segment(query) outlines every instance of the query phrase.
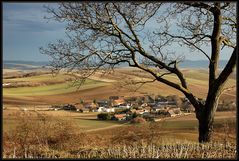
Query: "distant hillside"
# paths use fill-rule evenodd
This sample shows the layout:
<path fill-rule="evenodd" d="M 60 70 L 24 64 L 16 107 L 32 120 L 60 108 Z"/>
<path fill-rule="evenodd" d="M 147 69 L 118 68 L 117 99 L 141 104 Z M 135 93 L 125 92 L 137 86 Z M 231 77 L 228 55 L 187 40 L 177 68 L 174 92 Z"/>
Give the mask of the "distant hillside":
<path fill-rule="evenodd" d="M 208 68 L 209 64 L 210 63 L 206 60 L 195 60 L 197 61 L 191 60 L 185 60 L 179 64 L 179 67 L 184 68 Z M 221 68 L 225 67 L 225 66 L 227 62 L 227 60 L 221 60 L 219 63 L 219 68 Z M 128 65 L 127 63 L 123 63 L 117 66 L 118 67 L 127 67 Z"/>
<path fill-rule="evenodd" d="M 197 61 L 190 60 L 186 60 L 178 65 L 180 66 L 178 67 L 189 68 L 208 68 L 209 64 L 210 63 L 206 60 L 195 60 Z M 219 68 L 224 68 L 227 62 L 227 60 L 223 60 L 219 61 Z"/>
<path fill-rule="evenodd" d="M 35 62 L 37 61 L 11 61 L 7 60 L 3 62 L 3 68 L 5 68 L 12 69 L 12 68 L 16 69 L 20 69 L 24 70 L 40 68 L 49 64 L 49 62 L 43 61 Z M 208 61 L 204 60 L 195 60 L 197 61 L 190 60 L 186 60 L 178 65 L 180 66 L 178 67 L 187 68 L 208 68 Z M 227 60 L 221 60 L 219 63 L 219 68 L 222 68 L 226 66 Z M 127 64 L 125 63 L 118 65 L 118 67 L 127 67 Z"/>
<path fill-rule="evenodd" d="M 49 64 L 49 62 L 45 62 L 41 61 L 42 62 L 38 61 L 40 62 L 32 61 L 15 61 L 5 60 L 7 61 L 3 61 L 3 68 L 6 69 L 13 69 L 26 70 L 30 70 L 40 68 Z"/>

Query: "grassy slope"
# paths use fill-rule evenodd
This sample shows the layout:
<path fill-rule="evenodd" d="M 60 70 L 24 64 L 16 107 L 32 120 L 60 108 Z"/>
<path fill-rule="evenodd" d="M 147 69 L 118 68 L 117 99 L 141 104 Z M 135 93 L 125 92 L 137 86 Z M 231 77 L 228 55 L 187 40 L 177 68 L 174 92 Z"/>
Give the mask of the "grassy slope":
<path fill-rule="evenodd" d="M 63 81 L 69 78 L 71 78 L 71 76 L 61 74 L 54 76 L 51 74 L 43 74 L 45 75 L 40 75 L 28 77 L 19 78 L 7 79 L 3 79 L 3 82 L 35 82 L 33 83 L 38 82 L 53 81 Z"/>
<path fill-rule="evenodd" d="M 31 113 L 32 118 L 35 118 L 36 114 L 39 113 L 50 116 L 58 118 L 63 120 L 67 120 L 78 126 L 81 129 L 87 130 L 100 128 L 104 127 L 108 127 L 113 125 L 122 124 L 121 122 L 113 121 L 101 121 L 97 120 L 97 114 L 99 113 L 83 113 L 67 111 L 45 111 L 39 112 L 29 111 L 26 113 Z M 198 122 L 194 114 L 173 118 L 168 118 L 157 123 L 162 125 L 161 127 L 165 130 L 196 130 L 197 132 Z M 215 126 L 233 120 L 235 120 L 236 114 L 237 113 L 229 112 L 217 112 L 215 116 Z M 3 112 L 3 120 L 4 125 L 8 124 L 7 128 L 11 128 L 15 123 L 18 119 L 15 117 L 13 117 L 16 112 L 15 110 L 7 110 Z"/>
<path fill-rule="evenodd" d="M 62 120 L 68 122 L 76 128 L 76 131 L 85 131 L 90 134 L 99 135 L 109 136 L 119 131 L 128 127 L 135 126 L 130 124 L 122 124 L 121 122 L 113 121 L 101 121 L 94 119 L 86 119 L 82 116 L 89 114 L 84 114 L 75 112 L 63 111 L 46 111 L 47 114 L 50 115 L 54 113 L 54 117 L 57 120 L 61 119 Z M 195 142 L 197 142 L 198 136 L 198 124 L 196 118 L 193 116 L 188 116 L 193 119 L 185 119 L 181 118 L 178 120 L 174 118 L 170 120 L 166 120 L 165 122 L 155 122 L 158 124 L 163 124 L 163 126 L 158 126 L 160 128 L 156 130 L 160 132 L 154 135 L 158 137 L 162 139 L 166 142 L 169 142 L 176 139 L 181 140 L 185 140 Z M 3 132 L 10 132 L 15 129 L 19 122 L 19 117 L 15 117 L 8 114 L 13 113 L 13 110 L 8 110 L 3 112 Z M 235 116 L 233 119 L 232 114 L 228 114 L 228 112 L 217 112 L 215 118 L 215 122 L 214 126 L 222 125 L 228 121 L 229 122 L 235 120 Z M 215 139 L 224 139 L 221 135 L 225 135 L 223 131 L 215 132 Z M 28 120 L 34 122 L 34 112 L 32 112 L 31 117 L 33 118 Z M 236 134 L 231 133 L 230 135 L 234 138 L 236 138 Z M 221 117 L 218 115 L 226 115 L 226 119 Z M 140 126 L 144 127 L 143 123 L 142 125 L 136 125 Z"/>
<path fill-rule="evenodd" d="M 6 96 L 18 97 L 25 96 L 30 96 L 47 95 L 54 95 L 58 94 L 67 93 L 73 92 L 77 90 L 77 87 L 73 86 L 70 86 L 73 84 L 69 83 L 60 83 L 62 84 L 57 84 L 44 86 L 30 87 L 9 88 L 3 88 L 3 95 Z M 101 86 L 104 86 L 108 84 L 106 83 L 91 80 L 87 82 L 79 89 L 81 90 L 85 89 L 89 89 Z"/>
<path fill-rule="evenodd" d="M 195 120 L 185 120 L 171 121 L 167 121 L 163 123 L 163 127 L 166 129 L 183 129 L 181 130 L 186 129 L 184 130 L 189 129 L 193 130 L 198 128 L 198 122 L 195 118 Z M 224 123 L 231 120 L 233 120 L 236 118 L 219 118 L 215 117 L 215 121 L 214 125 L 218 125 L 222 123 Z"/>
<path fill-rule="evenodd" d="M 205 97 L 208 90 L 208 72 L 205 70 L 196 70 L 188 69 L 186 70 L 182 70 L 186 78 L 187 83 L 192 92 L 198 97 Z M 162 83 L 158 82 L 153 82 L 155 83 L 150 83 L 146 84 L 141 88 L 138 90 L 142 93 L 151 93 L 163 95 L 167 95 L 176 94 L 180 96 L 184 96 L 182 93 L 177 90 Z M 132 71 L 128 70 L 120 70 L 125 74 L 130 75 L 130 74 L 134 75 L 135 78 L 140 80 L 143 77 L 147 77 L 148 75 L 139 71 L 140 70 L 135 70 L 132 74 Z M 224 87 L 228 87 L 235 86 L 236 82 L 236 80 L 231 78 L 229 78 Z M 179 82 L 175 75 L 167 75 L 163 77 L 166 78 L 171 81 L 176 83 L 180 83 Z M 230 97 L 235 98 L 235 88 L 234 90 L 227 92 L 223 93 L 225 94 L 229 93 L 232 95 L 228 96 L 228 95 L 224 98 Z"/>
<path fill-rule="evenodd" d="M 113 121 L 101 121 L 96 119 L 98 113 L 90 113 L 83 114 L 78 112 L 62 111 L 45 111 L 39 112 L 29 111 L 26 113 L 31 114 L 31 121 L 37 120 L 36 119 L 37 113 L 44 114 L 45 114 L 48 116 L 54 116 L 52 117 L 57 119 L 56 120 L 60 119 L 64 121 L 71 122 L 72 125 L 76 125 L 80 130 L 89 130 L 96 129 L 104 127 L 108 127 L 121 124 L 121 122 Z M 15 110 L 5 110 L 3 114 L 3 127 L 4 131 L 10 131 L 15 128 L 19 121 L 18 117 L 15 115 L 24 114 L 24 112 L 18 112 Z M 89 114 L 91 118 L 88 118 Z M 94 116 L 94 118 L 91 117 Z"/>
<path fill-rule="evenodd" d="M 67 99 L 70 103 L 75 98 L 84 97 L 88 97 L 85 99 L 91 99 L 101 97 L 96 94 L 100 92 L 97 90 L 106 91 L 102 92 L 108 95 L 114 95 L 118 87 L 118 83 L 111 82 L 106 83 L 106 82 L 95 81 L 98 79 L 92 81 L 94 82 L 86 82 L 86 85 L 82 86 L 79 90 L 84 90 L 84 94 L 82 93 L 76 92 L 76 87 L 71 87 L 66 83 L 61 83 L 53 85 L 42 86 L 34 87 L 29 87 L 7 88 L 3 88 L 3 96 L 10 98 L 16 98 L 20 99 L 25 97 L 31 97 L 35 99 L 39 99 L 34 96 L 46 96 L 45 98 L 41 98 L 42 100 L 49 99 L 49 95 L 53 99 L 57 101 L 60 95 L 64 95 L 64 99 Z M 201 70 L 194 70 L 189 69 L 183 70 L 188 82 L 188 84 L 193 93 L 198 97 L 203 97 L 206 95 L 208 82 L 207 81 L 208 76 L 207 71 Z M 149 93 L 165 95 L 176 94 L 182 96 L 182 93 L 170 87 L 159 82 L 152 83 L 146 84 L 133 94 L 136 95 L 140 93 Z M 142 72 L 139 70 L 121 69 L 117 69 L 115 73 L 101 77 L 97 76 L 100 78 L 98 80 L 102 79 L 106 79 L 120 81 L 127 79 L 127 75 L 128 76 L 134 79 L 148 78 L 147 73 Z M 38 82 L 36 83 L 45 82 L 59 82 L 71 77 L 67 75 L 63 75 L 62 73 L 54 77 L 50 74 L 45 75 L 35 76 L 24 78 L 9 79 L 6 81 L 11 81 L 15 82 L 17 81 Z M 173 82 L 178 82 L 175 76 L 171 75 L 164 76 Z M 229 79 L 226 86 L 231 86 L 235 85 L 236 81 L 235 79 Z M 231 90 L 230 95 L 224 95 L 226 100 L 228 97 L 232 97 L 233 100 L 236 92 Z M 118 95 L 124 95 L 133 91 L 119 91 Z M 110 93 L 108 86 L 104 85 L 110 85 L 114 90 Z M 101 94 L 102 98 L 105 96 Z M 101 86 L 103 88 L 97 88 Z"/>

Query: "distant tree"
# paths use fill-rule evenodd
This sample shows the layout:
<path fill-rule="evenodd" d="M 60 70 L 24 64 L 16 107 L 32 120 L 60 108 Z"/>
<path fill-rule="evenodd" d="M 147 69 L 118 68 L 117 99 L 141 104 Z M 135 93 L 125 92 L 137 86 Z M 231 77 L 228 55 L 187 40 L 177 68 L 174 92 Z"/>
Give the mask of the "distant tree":
<path fill-rule="evenodd" d="M 218 107 L 218 111 L 235 111 L 236 110 L 236 106 L 233 102 L 229 102 L 223 101 Z"/>
<path fill-rule="evenodd" d="M 175 101 L 178 108 L 182 108 L 183 102 L 181 98 L 177 95 L 173 95 L 172 97 L 172 101 Z"/>
<path fill-rule="evenodd" d="M 82 105 L 84 102 L 84 100 L 81 99 L 80 102 Z"/>
<path fill-rule="evenodd" d="M 217 108 L 219 98 L 223 91 L 226 81 L 235 68 L 237 51 L 236 40 L 236 3 L 230 2 L 201 2 L 155 3 L 137 2 L 117 3 L 109 2 L 99 3 L 93 2 L 75 3 L 71 2 L 59 4 L 58 8 L 52 8 L 48 7 L 48 12 L 52 14 L 50 18 L 60 22 L 66 22 L 66 32 L 69 41 L 60 40 L 56 43 L 50 43 L 45 49 L 40 47 L 40 52 L 51 56 L 53 60 L 51 65 L 54 72 L 63 69 L 72 72 L 77 72 L 82 82 L 97 71 L 109 71 L 119 64 L 124 63 L 131 67 L 138 68 L 146 72 L 151 76 L 152 80 L 146 80 L 138 83 L 143 84 L 158 81 L 178 90 L 184 94 L 195 108 L 196 116 L 199 122 L 199 142 L 209 142 L 211 139 L 215 112 Z M 198 52 L 208 60 L 209 77 L 208 82 L 208 90 L 205 102 L 198 99 L 188 86 L 188 82 L 178 65 L 183 59 L 182 53 L 191 51 L 190 50 Z M 218 68 L 219 59 L 221 51 L 226 49 L 231 56 L 225 67 L 219 73 Z M 175 75 L 177 79 L 173 81 L 165 77 L 167 75 Z"/>
<path fill-rule="evenodd" d="M 93 102 L 95 105 L 97 103 L 96 99 L 94 99 Z"/>
<path fill-rule="evenodd" d="M 111 115 L 108 113 L 101 113 L 97 115 L 97 118 L 100 120 L 110 120 L 111 119 Z"/>
<path fill-rule="evenodd" d="M 134 118 L 138 117 L 138 114 L 135 112 L 132 113 L 132 118 Z"/>
<path fill-rule="evenodd" d="M 154 101 L 154 99 L 150 96 L 145 96 L 144 102 L 147 103 L 153 103 Z"/>
<path fill-rule="evenodd" d="M 116 108 L 115 113 L 118 114 L 126 113 L 131 110 L 129 109 L 117 109 Z"/>
<path fill-rule="evenodd" d="M 132 109 L 139 110 L 139 107 L 137 106 L 133 106 Z"/>
<path fill-rule="evenodd" d="M 155 101 L 158 101 L 160 99 L 160 95 L 156 95 L 155 97 Z"/>
<path fill-rule="evenodd" d="M 138 97 L 136 98 L 136 102 L 138 105 L 142 105 L 140 104 L 144 103 L 144 98 L 142 97 Z"/>

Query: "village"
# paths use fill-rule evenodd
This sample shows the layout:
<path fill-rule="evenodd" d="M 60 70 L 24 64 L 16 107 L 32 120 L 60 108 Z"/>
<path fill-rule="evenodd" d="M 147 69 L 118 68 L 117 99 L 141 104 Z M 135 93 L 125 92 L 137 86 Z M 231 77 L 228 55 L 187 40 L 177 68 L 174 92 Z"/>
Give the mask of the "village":
<path fill-rule="evenodd" d="M 149 121 L 158 121 L 172 117 L 178 117 L 194 113 L 194 107 L 186 97 L 182 98 L 176 95 L 163 96 L 161 95 L 144 95 L 142 96 L 134 96 L 130 97 L 120 96 L 111 96 L 107 99 L 103 99 L 88 101 L 80 100 L 79 103 L 58 104 L 50 105 L 39 105 L 32 108 L 20 108 L 20 110 L 25 111 L 57 111 L 61 110 L 74 112 L 85 113 L 96 113 L 98 120 L 107 120 L 122 121 L 128 122 L 128 121 L 137 123 Z M 232 111 L 236 109 L 236 105 L 234 101 L 227 102 L 223 101 L 218 103 L 218 111 Z M 3 110 L 7 110 L 7 106 L 3 106 Z"/>
<path fill-rule="evenodd" d="M 50 110 L 67 110 L 85 113 L 90 112 L 98 112 L 97 118 L 100 120 L 106 120 L 127 121 L 131 121 L 136 118 L 140 118 L 147 121 L 158 121 L 162 118 L 169 117 L 173 117 L 188 114 L 194 112 L 194 108 L 186 98 L 181 98 L 175 95 L 167 96 L 166 97 L 162 96 L 157 96 L 145 95 L 143 96 L 126 97 L 122 96 L 110 96 L 109 99 L 98 100 L 94 100 L 91 102 L 84 102 L 82 99 L 80 103 L 73 104 L 57 105 L 51 106 Z"/>

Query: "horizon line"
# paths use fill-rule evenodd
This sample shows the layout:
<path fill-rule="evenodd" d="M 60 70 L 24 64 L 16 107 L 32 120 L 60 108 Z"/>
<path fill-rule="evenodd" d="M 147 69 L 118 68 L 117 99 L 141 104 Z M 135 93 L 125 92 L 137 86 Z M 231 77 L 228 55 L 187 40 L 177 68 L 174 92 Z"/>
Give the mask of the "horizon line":
<path fill-rule="evenodd" d="M 3 62 L 6 61 L 20 61 L 33 62 L 48 62 L 51 60 L 46 61 L 48 60 L 42 60 L 38 61 L 34 60 L 3 60 Z M 200 59 L 196 60 L 186 59 L 182 62 L 187 61 L 209 61 L 206 59 Z M 218 60 L 221 61 L 230 61 L 226 59 L 220 59 L 222 60 Z"/>

